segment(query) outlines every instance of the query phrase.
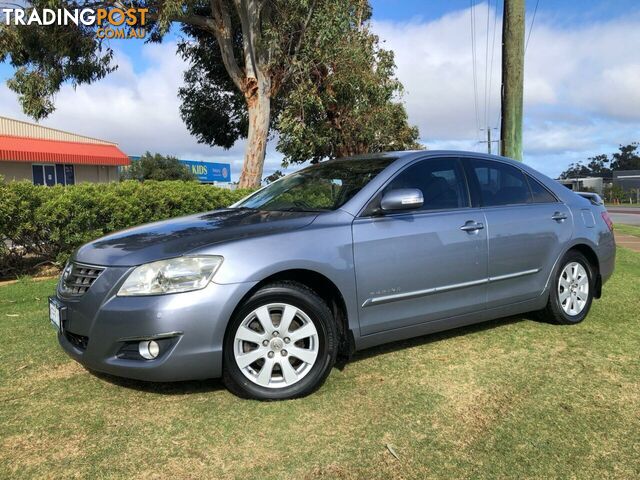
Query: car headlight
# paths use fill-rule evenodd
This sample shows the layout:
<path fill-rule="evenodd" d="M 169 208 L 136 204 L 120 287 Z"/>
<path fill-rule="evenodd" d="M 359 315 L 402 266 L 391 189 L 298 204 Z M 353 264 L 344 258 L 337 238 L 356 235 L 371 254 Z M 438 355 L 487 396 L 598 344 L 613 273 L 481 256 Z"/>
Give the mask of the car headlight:
<path fill-rule="evenodd" d="M 141 265 L 133 270 L 119 290 L 117 296 L 132 296 L 157 295 L 184 292 L 201 289 L 207 286 L 224 259 L 219 256 L 185 256 Z"/>

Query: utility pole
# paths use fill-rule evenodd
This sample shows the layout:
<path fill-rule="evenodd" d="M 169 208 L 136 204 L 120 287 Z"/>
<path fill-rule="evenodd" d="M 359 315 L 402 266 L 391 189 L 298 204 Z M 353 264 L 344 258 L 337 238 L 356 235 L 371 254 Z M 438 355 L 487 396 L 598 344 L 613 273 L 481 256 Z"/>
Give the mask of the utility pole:
<path fill-rule="evenodd" d="M 501 155 L 522 161 L 522 132 L 523 110 L 523 84 L 524 62 L 525 32 L 525 0 L 504 0 L 502 43 L 502 93 L 501 116 Z"/>
<path fill-rule="evenodd" d="M 500 140 L 492 140 L 491 136 L 491 132 L 492 128 L 488 128 L 486 129 L 487 133 L 487 140 L 485 141 L 481 141 L 478 143 L 486 143 L 487 145 L 487 152 L 488 154 L 492 154 L 492 143 L 496 143 L 500 144 Z M 493 130 L 497 130 L 495 127 Z M 485 129 L 481 129 L 482 132 Z"/>

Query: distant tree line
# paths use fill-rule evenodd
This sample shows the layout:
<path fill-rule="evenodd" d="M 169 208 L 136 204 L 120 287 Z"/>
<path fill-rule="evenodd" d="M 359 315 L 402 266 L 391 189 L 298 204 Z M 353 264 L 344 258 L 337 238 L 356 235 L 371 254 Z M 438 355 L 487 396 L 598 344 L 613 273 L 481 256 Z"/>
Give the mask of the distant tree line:
<path fill-rule="evenodd" d="M 627 145 L 619 145 L 619 151 L 609 156 L 605 154 L 600 154 L 587 159 L 588 163 L 579 162 L 570 164 L 568 168 L 560 174 L 560 179 L 592 177 L 613 178 L 613 171 L 620 170 L 640 170 L 640 156 L 638 150 L 640 147 L 640 143 L 634 142 Z"/>

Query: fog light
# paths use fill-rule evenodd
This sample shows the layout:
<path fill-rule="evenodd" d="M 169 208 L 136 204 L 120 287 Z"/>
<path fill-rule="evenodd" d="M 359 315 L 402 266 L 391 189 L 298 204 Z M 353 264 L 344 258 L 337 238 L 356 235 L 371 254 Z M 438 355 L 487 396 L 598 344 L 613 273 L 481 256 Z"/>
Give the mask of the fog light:
<path fill-rule="evenodd" d="M 160 350 L 157 342 L 153 341 L 141 341 L 139 344 L 139 352 L 142 357 L 149 360 L 154 359 L 158 356 Z"/>

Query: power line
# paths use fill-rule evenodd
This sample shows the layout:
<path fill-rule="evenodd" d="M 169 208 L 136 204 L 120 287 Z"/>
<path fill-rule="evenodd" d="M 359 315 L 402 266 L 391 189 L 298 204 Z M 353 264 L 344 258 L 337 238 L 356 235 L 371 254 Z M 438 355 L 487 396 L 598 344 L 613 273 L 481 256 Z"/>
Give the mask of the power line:
<path fill-rule="evenodd" d="M 526 52 L 531 35 L 533 28 L 539 3 L 539 0 L 537 0 L 536 3 L 533 14 L 531 24 L 530 24 L 524 51 Z"/>
<path fill-rule="evenodd" d="M 491 0 L 487 0 L 487 5 L 486 33 L 485 54 L 485 67 L 484 90 L 484 117 L 485 127 L 489 128 L 488 127 L 489 118 L 488 109 L 488 81 L 489 59 L 489 50 L 490 10 Z"/>
<path fill-rule="evenodd" d="M 488 101 L 488 111 L 489 111 L 487 123 L 487 128 L 491 128 L 489 123 L 491 112 L 491 96 L 493 81 L 493 69 L 495 49 L 496 37 L 499 0 L 496 0 L 495 7 L 494 17 L 492 46 L 490 66 L 489 88 Z M 498 119 L 496 125 L 496 130 L 499 122 L 499 114 Z"/>
<path fill-rule="evenodd" d="M 478 84 L 477 79 L 476 56 L 475 31 L 475 9 L 474 0 L 470 0 L 470 8 L 471 30 L 471 37 L 472 59 L 473 72 L 474 94 L 474 103 L 476 122 L 476 138 L 479 138 L 480 120 L 478 108 Z"/>

